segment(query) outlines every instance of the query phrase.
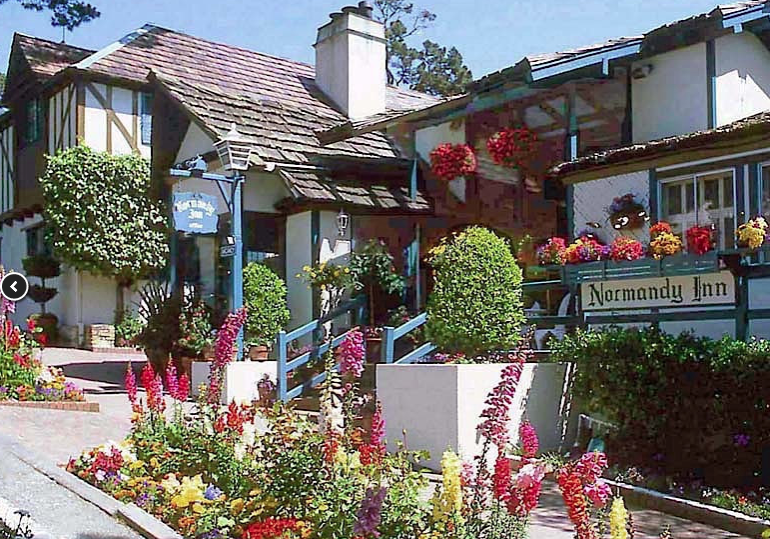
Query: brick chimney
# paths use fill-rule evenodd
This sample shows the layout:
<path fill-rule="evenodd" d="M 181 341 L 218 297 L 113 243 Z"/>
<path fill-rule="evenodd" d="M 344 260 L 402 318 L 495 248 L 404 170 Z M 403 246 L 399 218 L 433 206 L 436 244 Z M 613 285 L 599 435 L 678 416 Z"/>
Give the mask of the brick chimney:
<path fill-rule="evenodd" d="M 345 7 L 341 11 L 330 15 L 331 21 L 318 29 L 317 40 L 314 46 L 316 53 L 316 82 L 322 91 L 350 118 L 358 119 L 385 111 L 386 73 L 386 45 L 384 27 L 381 23 L 373 19 L 373 10 L 368 1 L 362 1 L 356 6 Z"/>

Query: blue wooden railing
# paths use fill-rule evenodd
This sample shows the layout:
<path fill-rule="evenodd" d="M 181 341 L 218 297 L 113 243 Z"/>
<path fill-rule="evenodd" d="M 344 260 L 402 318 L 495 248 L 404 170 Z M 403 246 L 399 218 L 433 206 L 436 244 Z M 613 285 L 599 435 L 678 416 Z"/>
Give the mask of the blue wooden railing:
<path fill-rule="evenodd" d="M 399 364 L 410 364 L 426 356 L 435 350 L 436 346 L 429 342 L 425 343 L 401 357 L 397 359 L 394 358 L 396 341 L 409 333 L 422 326 L 427 322 L 427 313 L 423 313 L 396 328 L 390 327 L 383 328 L 382 347 L 382 362 L 388 364 L 394 363 Z"/>
<path fill-rule="evenodd" d="M 292 388 L 288 387 L 290 374 L 297 369 L 335 349 L 343 342 L 349 331 L 327 340 L 323 340 L 324 328 L 325 324 L 340 317 L 350 314 L 352 318 L 350 326 L 354 327 L 360 321 L 365 319 L 366 297 L 361 296 L 345 303 L 324 317 L 314 320 L 289 332 L 282 331 L 278 334 L 276 346 L 277 352 L 277 397 L 285 402 L 298 397 L 322 383 L 326 378 L 326 373 L 321 373 L 301 384 Z M 312 346 L 310 350 L 290 360 L 288 358 L 288 347 L 291 342 L 298 339 L 305 338 L 311 336 Z"/>

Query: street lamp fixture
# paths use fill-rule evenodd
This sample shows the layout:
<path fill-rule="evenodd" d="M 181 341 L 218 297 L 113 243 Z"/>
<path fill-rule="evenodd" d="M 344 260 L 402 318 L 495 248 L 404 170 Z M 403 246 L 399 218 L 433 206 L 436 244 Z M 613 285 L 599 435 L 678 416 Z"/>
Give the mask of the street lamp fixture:
<path fill-rule="evenodd" d="M 347 229 L 349 225 L 350 216 L 341 208 L 337 216 L 337 224 L 338 232 L 340 237 L 344 237 L 346 233 Z"/>
<path fill-rule="evenodd" d="M 237 130 L 236 124 L 232 122 L 230 131 L 221 139 L 214 144 L 220 160 L 226 171 L 245 171 L 249 169 L 251 155 L 253 150 L 251 141 Z"/>

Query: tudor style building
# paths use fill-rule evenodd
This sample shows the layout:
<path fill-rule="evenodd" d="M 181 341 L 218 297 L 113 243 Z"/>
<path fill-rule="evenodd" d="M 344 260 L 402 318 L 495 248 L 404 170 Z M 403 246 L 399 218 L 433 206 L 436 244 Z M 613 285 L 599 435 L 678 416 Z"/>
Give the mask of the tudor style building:
<path fill-rule="evenodd" d="M 220 168 L 213 145 L 235 124 L 253 145 L 252 168 L 248 173 L 243 192 L 245 259 L 266 262 L 287 280 L 294 325 L 309 321 L 319 310 L 307 285 L 297 275 L 305 265 L 331 260 L 343 264 L 356 241 L 383 236 L 400 259 L 413 238 L 405 221 L 432 211 L 430 200 L 410 186 L 411 163 L 394 139 L 377 132 L 328 146 L 320 145 L 315 133 L 347 120 L 379 113 L 400 114 L 441 101 L 435 97 L 387 86 L 384 72 L 385 46 L 383 26 L 372 19 L 372 9 L 363 1 L 359 6 L 346 8 L 319 29 L 316 43 L 317 67 L 205 40 L 152 25 L 145 26 L 97 52 L 17 34 L 14 38 L 0 121 L 0 238 L 0 259 L 6 268 L 20 269 L 22 259 L 46 247 L 42 235 L 42 197 L 38 183 L 47 155 L 81 142 L 97 150 L 120 153 L 135 152 L 152 160 L 154 178 L 170 198 L 178 190 L 209 192 L 219 198 L 220 231 L 208 236 L 174 234 L 172 272 L 177 285 L 195 285 L 209 302 L 222 304 L 230 265 L 219 257 L 219 247 L 230 235 L 228 210 L 216 187 L 196 179 L 181 182 L 170 179 L 169 168 L 201 155 L 212 172 Z M 72 342 L 81 342 L 84 325 L 111 323 L 117 303 L 112 281 L 65 268 L 61 277 L 50 282 L 60 294 L 48 304 Z M 37 310 L 29 300 L 20 302 L 16 316 L 20 320 Z M 336 224 L 343 208 L 350 225 L 343 231 Z"/>
<path fill-rule="evenodd" d="M 412 113 L 345 122 L 320 135 L 324 141 L 336 141 L 375 130 L 414 135 L 418 154 L 426 164 L 430 150 L 442 142 L 467 143 L 476 148 L 480 163 L 479 173 L 450 187 L 443 199 L 438 189 L 426 189 L 435 199 L 435 214 L 425 222 L 427 227 L 442 230 L 441 224 L 464 222 L 463 213 L 481 205 L 475 218 L 491 227 L 501 227 L 500 219 L 514 215 L 517 232 L 528 231 L 541 242 L 556 232 L 571 241 L 586 227 L 608 244 L 618 235 L 632 235 L 648 242 L 648 225 L 634 230 L 615 230 L 606 211 L 615 198 L 630 192 L 641 201 L 654 221 L 667 220 L 679 235 L 695 223 L 716 225 L 718 250 L 733 249 L 735 228 L 752 216 L 770 212 L 770 173 L 767 131 L 770 102 L 770 8 L 764 0 L 749 0 L 718 6 L 712 11 L 665 25 L 640 36 L 624 37 L 570 51 L 525 57 L 513 66 L 475 82 L 469 93 Z M 492 167 L 484 143 L 492 133 L 504 127 L 525 127 L 537 134 L 542 144 L 523 190 L 517 173 Z M 739 325 L 732 319 L 661 323 L 671 331 L 693 328 L 704 334 L 770 335 L 770 325 L 745 313 Z M 770 296 L 765 279 L 737 283 L 738 293 L 751 298 L 751 309 L 770 307 Z M 541 188 L 561 205 L 557 219 L 533 192 Z M 497 212 L 483 202 L 485 194 L 495 196 L 490 182 L 508 182 L 499 195 Z M 713 270 L 725 269 L 724 260 Z M 423 254 L 431 245 L 423 241 Z M 762 253 L 753 262 L 764 261 Z M 428 186 L 432 179 L 426 168 Z M 746 300 L 738 307 L 748 309 Z"/>

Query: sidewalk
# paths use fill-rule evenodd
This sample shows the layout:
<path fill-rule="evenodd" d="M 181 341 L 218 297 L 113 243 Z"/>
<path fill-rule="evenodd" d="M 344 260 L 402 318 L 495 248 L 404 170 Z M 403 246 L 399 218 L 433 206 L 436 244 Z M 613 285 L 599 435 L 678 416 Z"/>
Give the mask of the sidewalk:
<path fill-rule="evenodd" d="M 0 409 L 0 433 L 12 438 L 56 463 L 63 464 L 72 456 L 78 455 L 83 449 L 99 445 L 109 440 L 121 441 L 130 431 L 130 408 L 123 384 L 123 377 L 129 359 L 138 367 L 143 363 L 140 357 L 115 354 L 98 354 L 86 351 L 53 348 L 45 350 L 43 358 L 46 363 L 63 368 L 66 376 L 85 390 L 88 399 L 100 403 L 100 413 L 71 412 L 7 407 Z M 654 511 L 630 508 L 633 513 L 638 539 L 656 539 L 666 524 L 670 525 L 674 539 L 744 539 L 748 538 Z M 531 522 L 530 539 L 573 539 L 573 533 L 558 488 L 552 483 L 545 483 L 540 506 L 534 511 Z M 107 535 L 102 539 L 113 539 Z"/>
<path fill-rule="evenodd" d="M 0 461 L 0 497 L 13 507 L 28 511 L 35 522 L 57 539 L 141 539 L 140 535 L 111 517 L 100 509 L 53 481 L 16 457 L 0 445 L 3 457 Z"/>

